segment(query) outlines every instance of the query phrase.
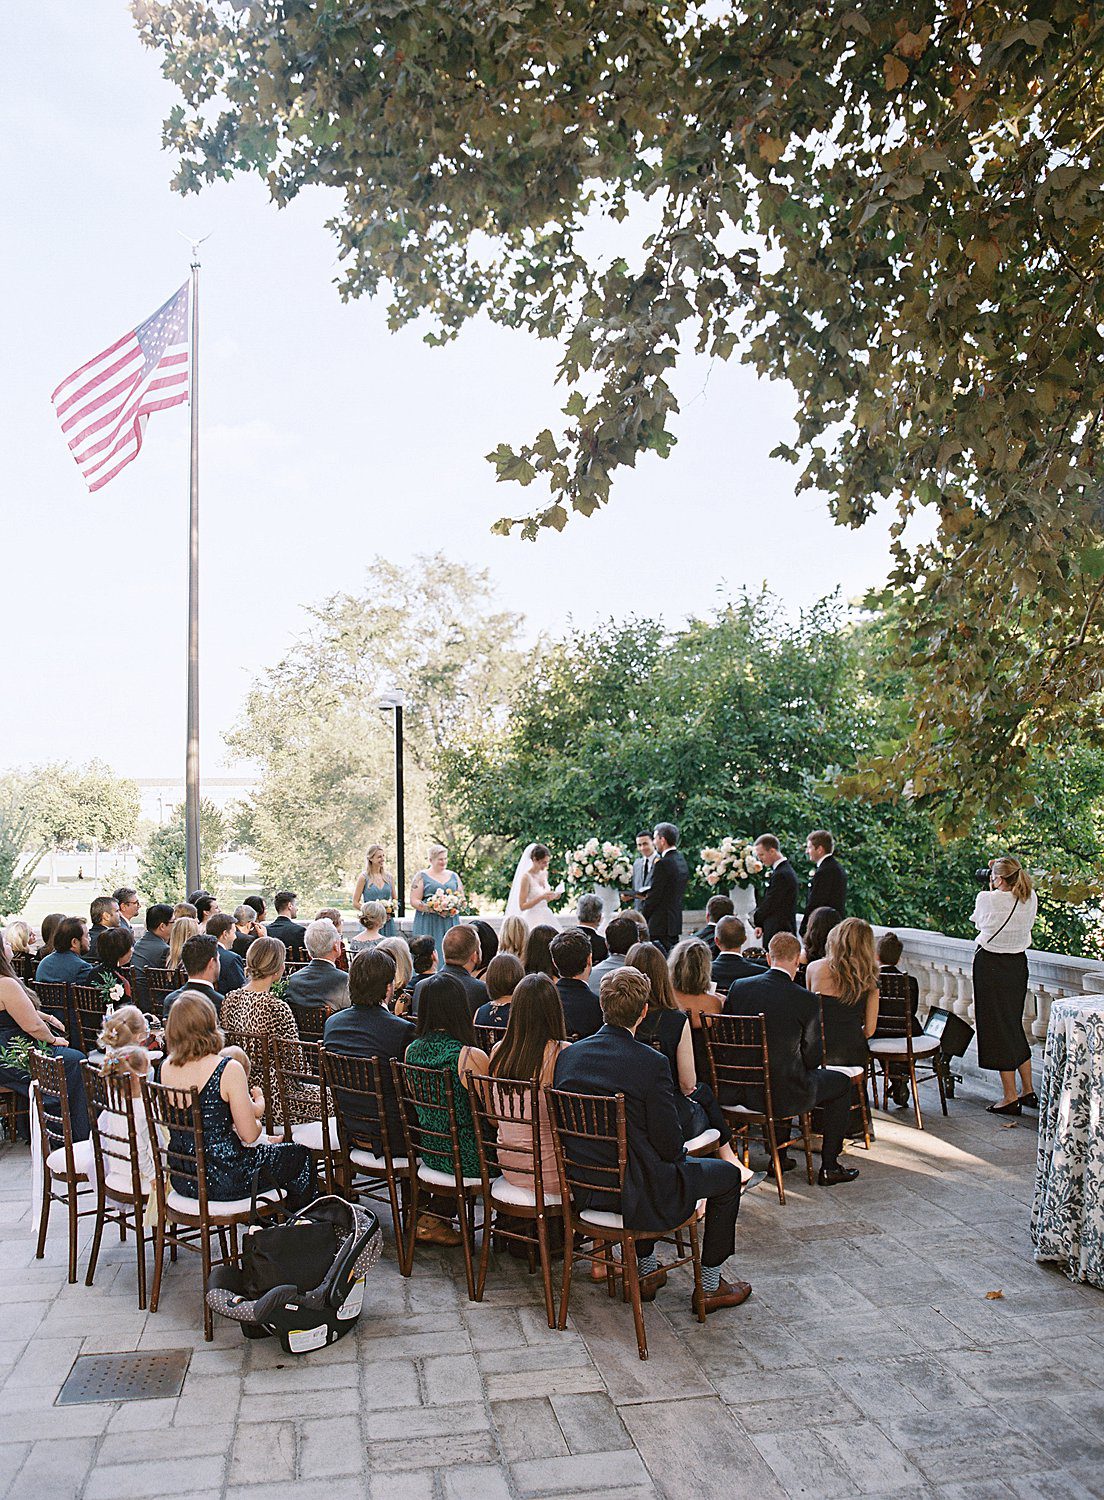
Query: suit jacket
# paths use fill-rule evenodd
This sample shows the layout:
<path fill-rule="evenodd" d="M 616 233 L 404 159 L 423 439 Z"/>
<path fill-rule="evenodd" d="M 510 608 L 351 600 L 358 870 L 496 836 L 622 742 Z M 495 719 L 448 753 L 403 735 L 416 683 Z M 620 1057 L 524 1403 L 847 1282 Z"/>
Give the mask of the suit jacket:
<path fill-rule="evenodd" d="M 249 947 L 256 939 L 254 935 L 237 933 L 232 944 L 232 950 L 244 959 L 247 957 Z"/>
<path fill-rule="evenodd" d="M 169 950 L 169 944 L 152 932 L 145 932 L 135 945 L 132 954 L 131 966 L 138 974 L 147 966 L 158 968 L 164 967 Z"/>
<path fill-rule="evenodd" d="M 625 956 L 620 954 L 609 954 L 605 959 L 593 966 L 587 981 L 587 985 L 595 995 L 599 995 L 601 979 L 607 974 L 625 965 Z"/>
<path fill-rule="evenodd" d="M 175 1000 L 186 991 L 192 991 L 197 992 L 211 1000 L 215 1007 L 216 1015 L 221 1015 L 221 1002 L 223 997 L 217 989 L 207 984 L 189 979 L 186 983 L 165 997 L 163 1008 L 163 1017 L 167 1017 L 170 1009 Z"/>
<path fill-rule="evenodd" d="M 267 925 L 267 935 L 283 942 L 287 948 L 302 949 L 305 944 L 305 925 L 292 920 L 285 915 L 281 915 Z"/>
<path fill-rule="evenodd" d="M 608 955 L 608 948 L 604 937 L 591 927 L 582 927 L 578 930 L 584 931 L 587 935 L 591 945 L 592 963 L 596 964 L 605 960 Z"/>
<path fill-rule="evenodd" d="M 653 854 L 649 857 L 639 856 L 634 860 L 632 870 L 632 892 L 639 893 L 646 889 L 650 883 L 651 874 L 657 855 Z M 638 894 L 633 902 L 633 907 L 638 911 L 643 909 L 643 900 Z"/>
<path fill-rule="evenodd" d="M 790 861 L 784 858 L 774 865 L 767 887 L 753 914 L 752 921 L 754 926 L 762 929 L 762 941 L 764 948 L 768 945 L 771 937 L 781 931 L 796 933 L 796 911 L 799 889 L 798 877 Z"/>
<path fill-rule="evenodd" d="M 602 1012 L 598 999 L 587 983 L 576 978 L 559 978 L 555 983 L 562 1003 L 567 1032 L 581 1038 L 592 1035 L 600 1029 L 603 1023 Z"/>
<path fill-rule="evenodd" d="M 771 969 L 762 974 L 738 980 L 730 987 L 723 1012 L 733 1015 L 764 1014 L 773 1105 L 776 1116 L 799 1114 L 811 1109 L 815 1101 L 816 1073 L 823 1060 L 818 999 L 796 984 L 781 969 Z M 733 1097 L 722 1100 L 761 1109 L 764 1103 L 761 1091 L 747 1088 L 722 1090 Z"/>
<path fill-rule="evenodd" d="M 843 867 L 834 855 L 827 855 L 814 871 L 809 884 L 800 930 L 804 936 L 810 915 L 818 907 L 825 906 L 833 908 L 842 916 L 846 916 L 847 876 Z"/>
<path fill-rule="evenodd" d="M 730 952 L 718 953 L 713 962 L 711 971 L 713 980 L 719 993 L 726 994 L 732 983 L 739 979 L 756 977 L 768 971 L 765 965 L 752 963 L 742 958 L 741 954 Z"/>
<path fill-rule="evenodd" d="M 104 931 L 108 930 L 106 926 L 102 924 L 92 924 L 89 928 L 88 932 L 89 940 L 89 956 L 93 962 L 97 957 L 98 942 L 100 937 Z"/>
<path fill-rule="evenodd" d="M 488 1002 L 490 997 L 485 983 L 460 966 L 446 964 L 436 972 L 448 974 L 459 980 L 465 990 L 473 1017 L 480 1006 Z M 424 975 L 415 984 L 412 991 L 412 1003 L 411 1014 L 417 1016 L 418 990 L 425 980 L 432 976 Z"/>
<path fill-rule="evenodd" d="M 382 1006 L 347 1005 L 327 1018 L 323 1033 L 323 1046 L 328 1051 L 361 1058 L 379 1057 L 390 1147 L 396 1156 L 403 1156 L 404 1141 L 398 1103 L 395 1093 L 390 1064 L 392 1059 L 402 1059 L 416 1031 L 413 1023 L 390 1013 Z M 377 1153 L 382 1149 L 376 1113 L 358 1096 L 355 1100 L 342 1100 L 349 1122 L 358 1133 L 363 1132 L 371 1141 Z"/>
<path fill-rule="evenodd" d="M 245 963 L 241 956 L 230 949 L 219 946 L 219 976 L 217 982 L 217 988 L 220 994 L 225 996 L 235 989 L 243 987 L 246 983 Z"/>
<path fill-rule="evenodd" d="M 326 960 L 312 959 L 306 967 L 293 973 L 288 980 L 286 998 L 291 1005 L 312 1006 L 326 1005 L 335 1010 L 349 1006 L 348 983 L 348 974 Z"/>
<path fill-rule="evenodd" d="M 612 1096 L 621 1093 L 625 1096 L 628 1156 L 624 1188 L 620 1204 L 606 1192 L 577 1195 L 588 1200 L 586 1206 L 619 1208 L 627 1227 L 635 1229 L 668 1229 L 683 1221 L 692 1211 L 698 1196 L 696 1176 L 685 1154 L 670 1067 L 662 1053 L 635 1038 L 625 1029 L 603 1025 L 598 1032 L 562 1050 L 555 1066 L 554 1087 L 564 1091 Z M 584 1166 L 590 1163 L 615 1164 L 617 1147 L 575 1139 L 568 1146 L 572 1160 Z M 596 1183 L 606 1185 L 612 1180 L 603 1174 Z"/>
<path fill-rule="evenodd" d="M 653 866 L 650 888 L 643 901 L 642 910 L 647 921 L 650 938 L 669 943 L 677 941 L 681 937 L 683 917 L 683 901 L 689 878 L 689 868 L 685 858 L 678 849 L 666 850 Z"/>

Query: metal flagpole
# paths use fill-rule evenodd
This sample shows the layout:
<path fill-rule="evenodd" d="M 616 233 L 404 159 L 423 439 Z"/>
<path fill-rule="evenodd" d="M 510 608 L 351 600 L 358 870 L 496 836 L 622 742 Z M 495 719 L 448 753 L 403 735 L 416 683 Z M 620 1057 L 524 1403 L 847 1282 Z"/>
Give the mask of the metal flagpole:
<path fill-rule="evenodd" d="M 191 264 L 191 375 L 190 398 L 190 471 L 187 684 L 186 770 L 185 818 L 186 836 L 186 894 L 196 891 L 200 885 L 199 790 L 199 405 L 199 246 L 200 242 L 193 242 Z"/>

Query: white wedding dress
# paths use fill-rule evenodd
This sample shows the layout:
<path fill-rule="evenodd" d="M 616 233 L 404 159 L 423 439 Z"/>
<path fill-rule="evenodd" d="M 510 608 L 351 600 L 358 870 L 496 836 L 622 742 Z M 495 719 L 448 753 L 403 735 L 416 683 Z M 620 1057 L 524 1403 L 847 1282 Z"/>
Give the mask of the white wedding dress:
<path fill-rule="evenodd" d="M 530 930 L 539 925 L 548 925 L 559 928 L 561 920 L 552 912 L 548 898 L 554 895 L 545 871 L 533 871 L 532 866 L 532 851 L 535 845 L 529 844 L 524 851 L 517 867 L 505 911 L 506 916 L 520 916 Z M 530 896 L 539 894 L 543 897 L 540 901 L 524 910 L 521 906 L 521 888 L 526 874 L 530 877 Z"/>

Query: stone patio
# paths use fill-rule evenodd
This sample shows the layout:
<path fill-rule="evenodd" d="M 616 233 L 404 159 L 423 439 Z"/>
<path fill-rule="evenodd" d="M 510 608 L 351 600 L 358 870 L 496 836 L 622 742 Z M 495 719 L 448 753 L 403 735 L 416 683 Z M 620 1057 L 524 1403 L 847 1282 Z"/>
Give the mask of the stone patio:
<path fill-rule="evenodd" d="M 877 1116 L 873 1153 L 852 1152 L 863 1177 L 831 1192 L 789 1177 L 786 1207 L 764 1186 L 743 1201 L 735 1271 L 755 1284 L 751 1302 L 698 1325 L 689 1311 L 689 1281 L 681 1271 L 646 1312 L 651 1360 L 638 1361 L 630 1311 L 581 1279 L 566 1333 L 546 1329 L 537 1281 L 511 1260 L 493 1270 L 483 1305 L 467 1302 L 459 1251 L 419 1254 L 412 1280 L 400 1278 L 390 1252 L 372 1274 L 358 1331 L 331 1350 L 297 1358 L 217 1322 L 214 1345 L 202 1343 L 197 1261 L 167 1267 L 162 1309 L 154 1316 L 137 1311 L 133 1249 L 107 1235 L 94 1289 L 65 1284 L 65 1234 L 59 1218 L 43 1262 L 35 1262 L 28 1221 L 26 1149 L 0 1147 L 0 1373 L 0 1495 L 35 1499 L 254 1496 L 274 1484 L 281 1499 L 480 1500 L 567 1495 L 622 1500 L 738 1500 L 742 1497 L 935 1496 L 963 1499 L 1104 1496 L 1104 1295 L 1032 1262 L 1028 1225 L 1035 1138 L 1033 1117 L 1010 1129 L 983 1113 L 981 1084 L 968 1078 L 945 1121 L 930 1111 L 922 1134 L 907 1115 Z M 78 1353 L 167 1348 L 194 1350 L 182 1395 L 175 1400 L 57 1407 L 52 1404 Z"/>

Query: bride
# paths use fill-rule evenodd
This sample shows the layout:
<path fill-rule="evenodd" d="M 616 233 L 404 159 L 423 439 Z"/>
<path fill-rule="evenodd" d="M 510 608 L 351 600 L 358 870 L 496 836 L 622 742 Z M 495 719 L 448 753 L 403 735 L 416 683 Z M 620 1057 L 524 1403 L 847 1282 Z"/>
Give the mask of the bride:
<path fill-rule="evenodd" d="M 530 929 L 540 925 L 560 926 L 559 921 L 550 908 L 549 901 L 559 899 L 564 893 L 564 887 L 550 888 L 547 874 L 550 858 L 550 850 L 540 842 L 526 846 L 516 869 L 505 912 L 505 916 L 520 916 Z"/>

